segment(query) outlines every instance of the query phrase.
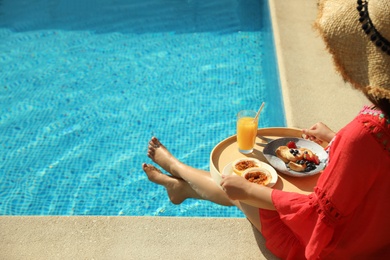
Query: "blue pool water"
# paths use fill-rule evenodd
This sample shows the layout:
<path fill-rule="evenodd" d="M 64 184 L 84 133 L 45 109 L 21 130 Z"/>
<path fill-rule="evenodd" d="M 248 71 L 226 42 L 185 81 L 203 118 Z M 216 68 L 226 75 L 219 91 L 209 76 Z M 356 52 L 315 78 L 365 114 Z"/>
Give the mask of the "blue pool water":
<path fill-rule="evenodd" d="M 0 5 L 0 215 L 90 215 L 244 217 L 236 208 L 218 206 L 206 201 L 188 200 L 179 206 L 170 203 L 163 188 L 148 181 L 141 167 L 142 162 L 152 162 L 146 155 L 148 140 L 155 135 L 183 162 L 205 170 L 209 170 L 209 154 L 217 143 L 235 133 L 235 113 L 244 108 L 257 110 L 262 101 L 266 101 L 259 127 L 284 126 L 285 122 L 267 0 L 32 0 L 1 0 Z"/>

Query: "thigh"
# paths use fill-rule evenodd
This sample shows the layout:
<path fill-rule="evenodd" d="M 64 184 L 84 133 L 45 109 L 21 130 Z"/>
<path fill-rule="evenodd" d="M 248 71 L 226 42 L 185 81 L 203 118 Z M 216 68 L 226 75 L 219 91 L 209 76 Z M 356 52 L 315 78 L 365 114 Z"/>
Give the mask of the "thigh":
<path fill-rule="evenodd" d="M 237 202 L 236 206 L 244 213 L 247 218 L 260 233 L 261 231 L 261 223 L 260 219 L 259 208 L 248 205 L 237 201 Z"/>

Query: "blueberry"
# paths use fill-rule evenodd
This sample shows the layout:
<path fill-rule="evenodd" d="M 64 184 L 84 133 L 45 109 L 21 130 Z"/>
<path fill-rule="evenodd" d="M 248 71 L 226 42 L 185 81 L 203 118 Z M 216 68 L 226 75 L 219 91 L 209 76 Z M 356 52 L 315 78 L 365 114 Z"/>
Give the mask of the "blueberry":
<path fill-rule="evenodd" d="M 294 155 L 295 156 L 297 156 L 299 153 L 299 151 L 295 149 L 290 149 L 290 153 Z"/>
<path fill-rule="evenodd" d="M 314 165 L 306 165 L 305 172 L 309 172 L 315 169 L 316 168 L 312 166 Z"/>

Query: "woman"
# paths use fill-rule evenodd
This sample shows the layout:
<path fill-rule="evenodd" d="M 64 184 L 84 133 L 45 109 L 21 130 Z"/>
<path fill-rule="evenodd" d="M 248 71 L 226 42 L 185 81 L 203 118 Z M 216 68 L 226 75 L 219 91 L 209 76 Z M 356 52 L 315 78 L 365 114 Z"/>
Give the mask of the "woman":
<path fill-rule="evenodd" d="M 369 98 L 373 105 L 364 107 L 357 117 L 336 134 L 320 122 L 302 132 L 310 139 L 317 142 L 328 141 L 329 163 L 319 178 L 313 193 L 306 195 L 282 191 L 251 183 L 238 176 L 223 177 L 221 184 L 222 189 L 216 185 L 208 172 L 193 168 L 180 162 L 163 146 L 157 138 L 151 138 L 148 149 L 148 156 L 171 175 L 162 174 L 155 166 L 143 164 L 143 168 L 150 180 L 165 187 L 172 202 L 178 204 L 188 198 L 195 198 L 209 200 L 222 205 L 234 205 L 241 209 L 250 221 L 265 237 L 267 247 L 277 256 L 283 259 L 389 259 L 390 252 L 390 101 L 390 0 L 321 0 L 316 27 L 319 31 L 333 57 L 337 69 L 343 78 Z"/>

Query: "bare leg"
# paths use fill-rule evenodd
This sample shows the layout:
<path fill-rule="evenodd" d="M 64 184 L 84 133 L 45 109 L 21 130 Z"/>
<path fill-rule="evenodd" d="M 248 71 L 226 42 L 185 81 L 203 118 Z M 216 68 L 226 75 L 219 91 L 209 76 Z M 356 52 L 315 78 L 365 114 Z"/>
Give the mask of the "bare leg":
<path fill-rule="evenodd" d="M 189 171 L 188 175 L 192 174 L 194 175 L 198 174 L 211 178 L 210 173 L 205 171 L 194 168 L 184 164 L 171 154 L 168 150 L 156 137 L 152 137 L 149 143 L 148 150 L 148 157 L 152 159 L 156 163 L 160 166 L 166 171 L 170 173 L 174 176 L 185 179 L 182 175 L 187 176 L 186 172 Z"/>
<path fill-rule="evenodd" d="M 259 232 L 261 232 L 261 225 L 260 218 L 259 209 L 249 205 L 243 203 L 237 202 L 240 204 L 236 206 L 245 214 L 245 215 L 250 222 L 256 227 Z"/>
<path fill-rule="evenodd" d="M 239 208 L 259 231 L 261 230 L 261 226 L 258 209 L 254 207 L 235 201 L 230 200 L 222 189 L 216 185 L 209 172 L 197 169 L 187 165 L 181 162 L 170 153 L 167 149 L 157 138 L 153 137 L 149 142 L 148 151 L 148 156 L 156 163 L 179 180 L 183 180 L 197 195 L 193 194 L 188 191 L 179 194 L 192 194 L 191 197 L 185 197 L 188 198 L 199 198 L 210 201 L 222 205 L 230 206 L 234 205 Z M 167 190 L 170 197 L 169 193 L 173 193 L 173 191 Z M 165 186 L 167 188 L 167 186 L 161 183 L 157 183 Z M 182 201 L 186 198 L 181 197 Z M 183 183 L 181 187 L 185 187 Z"/>
<path fill-rule="evenodd" d="M 227 196 L 225 192 L 215 183 L 211 176 L 209 172 L 197 169 L 184 164 L 176 158 L 167 150 L 165 146 L 161 144 L 157 138 L 153 137 L 149 143 L 148 150 L 148 157 L 149 157 L 166 171 L 178 178 L 182 179 L 191 186 L 191 187 L 202 199 L 211 201 L 218 204 L 228 206 L 232 206 L 233 204 Z"/>
<path fill-rule="evenodd" d="M 157 184 L 164 186 L 167 190 L 168 196 L 172 203 L 177 204 L 182 203 L 185 199 L 189 198 L 202 199 L 191 187 L 188 183 L 181 179 L 163 174 L 160 170 L 153 166 L 146 164 L 142 164 L 143 169 L 147 175 L 149 180 Z"/>

